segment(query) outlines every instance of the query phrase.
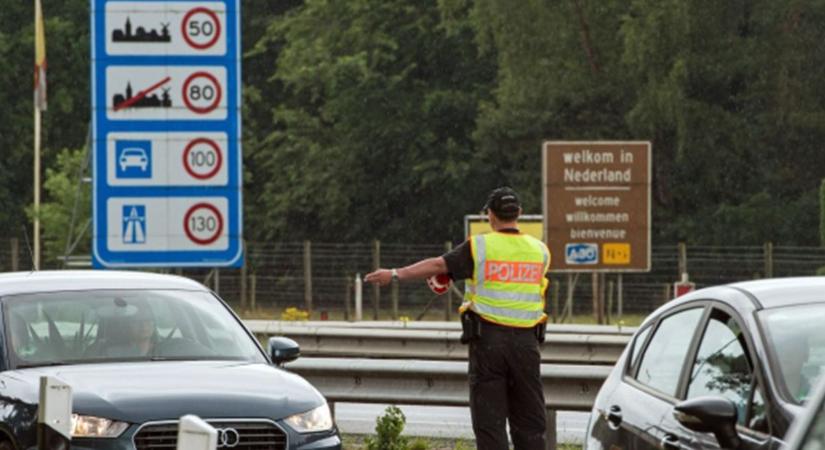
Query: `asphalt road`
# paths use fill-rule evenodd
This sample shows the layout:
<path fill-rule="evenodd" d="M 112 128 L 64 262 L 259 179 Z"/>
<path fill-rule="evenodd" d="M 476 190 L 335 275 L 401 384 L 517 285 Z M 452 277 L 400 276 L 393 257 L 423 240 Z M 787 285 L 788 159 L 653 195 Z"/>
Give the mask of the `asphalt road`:
<path fill-rule="evenodd" d="M 406 406 L 400 406 L 407 420 L 404 435 L 411 436 L 449 438 L 473 438 L 469 408 L 459 407 Z M 381 416 L 388 405 L 368 404 L 336 403 L 335 408 L 336 421 L 342 433 L 349 434 L 373 434 L 377 417 Z M 557 412 L 557 424 L 558 442 L 565 443 L 582 443 L 589 414 L 581 412 Z"/>

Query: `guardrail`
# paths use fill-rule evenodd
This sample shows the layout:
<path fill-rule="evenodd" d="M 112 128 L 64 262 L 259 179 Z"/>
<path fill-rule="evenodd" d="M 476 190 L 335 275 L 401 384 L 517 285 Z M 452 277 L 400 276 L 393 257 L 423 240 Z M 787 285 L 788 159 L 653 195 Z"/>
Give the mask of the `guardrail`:
<path fill-rule="evenodd" d="M 287 369 L 302 376 L 320 391 L 334 407 L 334 402 L 410 404 L 441 406 L 469 406 L 468 362 L 405 360 L 388 360 L 303 357 L 286 365 Z M 541 364 L 541 372 L 547 412 L 548 448 L 555 448 L 556 436 L 556 411 L 589 411 L 602 384 L 612 369 L 606 366 Z"/>
<path fill-rule="evenodd" d="M 312 356 L 335 357 L 392 358 L 406 358 L 432 360 L 468 360 L 468 347 L 460 343 L 460 332 L 453 331 L 422 330 L 315 327 L 288 322 L 268 322 L 248 321 L 247 325 L 259 338 L 277 335 L 292 338 L 300 345 L 302 354 Z M 542 362 L 549 363 L 584 364 L 614 364 L 624 349 L 629 339 L 629 335 L 547 334 L 546 341 L 541 349 Z"/>
<path fill-rule="evenodd" d="M 456 321 L 359 321 L 355 322 L 343 321 L 278 321 L 256 320 L 245 320 L 246 325 L 261 328 L 268 327 L 275 329 L 285 326 L 304 326 L 312 328 L 327 328 L 390 329 L 423 330 L 448 331 L 461 331 L 460 323 Z M 638 327 L 624 327 L 616 325 L 592 325 L 570 324 L 547 324 L 547 334 L 581 334 L 604 335 L 632 335 Z"/>

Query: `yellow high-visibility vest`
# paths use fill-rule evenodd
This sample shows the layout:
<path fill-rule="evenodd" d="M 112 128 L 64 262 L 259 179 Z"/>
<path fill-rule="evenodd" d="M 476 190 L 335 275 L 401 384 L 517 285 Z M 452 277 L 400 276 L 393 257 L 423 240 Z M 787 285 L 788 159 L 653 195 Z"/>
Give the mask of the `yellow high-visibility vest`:
<path fill-rule="evenodd" d="M 488 321 L 511 327 L 532 327 L 547 320 L 544 311 L 545 293 L 549 283 L 545 276 L 550 264 L 550 251 L 543 242 L 527 234 L 493 232 L 471 237 L 470 245 L 474 262 L 473 278 L 466 281 L 464 303 L 460 309 L 461 312 L 470 309 Z"/>

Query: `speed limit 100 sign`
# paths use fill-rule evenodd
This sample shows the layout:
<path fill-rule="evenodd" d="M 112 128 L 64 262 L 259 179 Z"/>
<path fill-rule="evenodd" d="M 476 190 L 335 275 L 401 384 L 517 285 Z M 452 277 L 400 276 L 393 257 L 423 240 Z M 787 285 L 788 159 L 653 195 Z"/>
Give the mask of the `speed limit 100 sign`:
<path fill-rule="evenodd" d="M 184 150 L 183 157 L 183 164 L 187 173 L 194 178 L 201 180 L 206 180 L 215 176 L 220 170 L 223 163 L 223 157 L 219 144 L 213 140 L 208 138 L 198 138 L 189 142 Z"/>

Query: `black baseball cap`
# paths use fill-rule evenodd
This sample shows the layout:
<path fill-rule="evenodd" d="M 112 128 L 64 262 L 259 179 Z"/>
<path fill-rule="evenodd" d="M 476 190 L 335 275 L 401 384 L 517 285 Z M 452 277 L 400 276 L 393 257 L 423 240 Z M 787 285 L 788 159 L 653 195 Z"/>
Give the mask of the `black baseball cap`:
<path fill-rule="evenodd" d="M 483 208 L 483 212 L 492 211 L 495 216 L 501 219 L 507 220 L 511 220 L 518 217 L 521 204 L 517 194 L 512 188 L 506 186 L 497 188 L 491 191 Z"/>

